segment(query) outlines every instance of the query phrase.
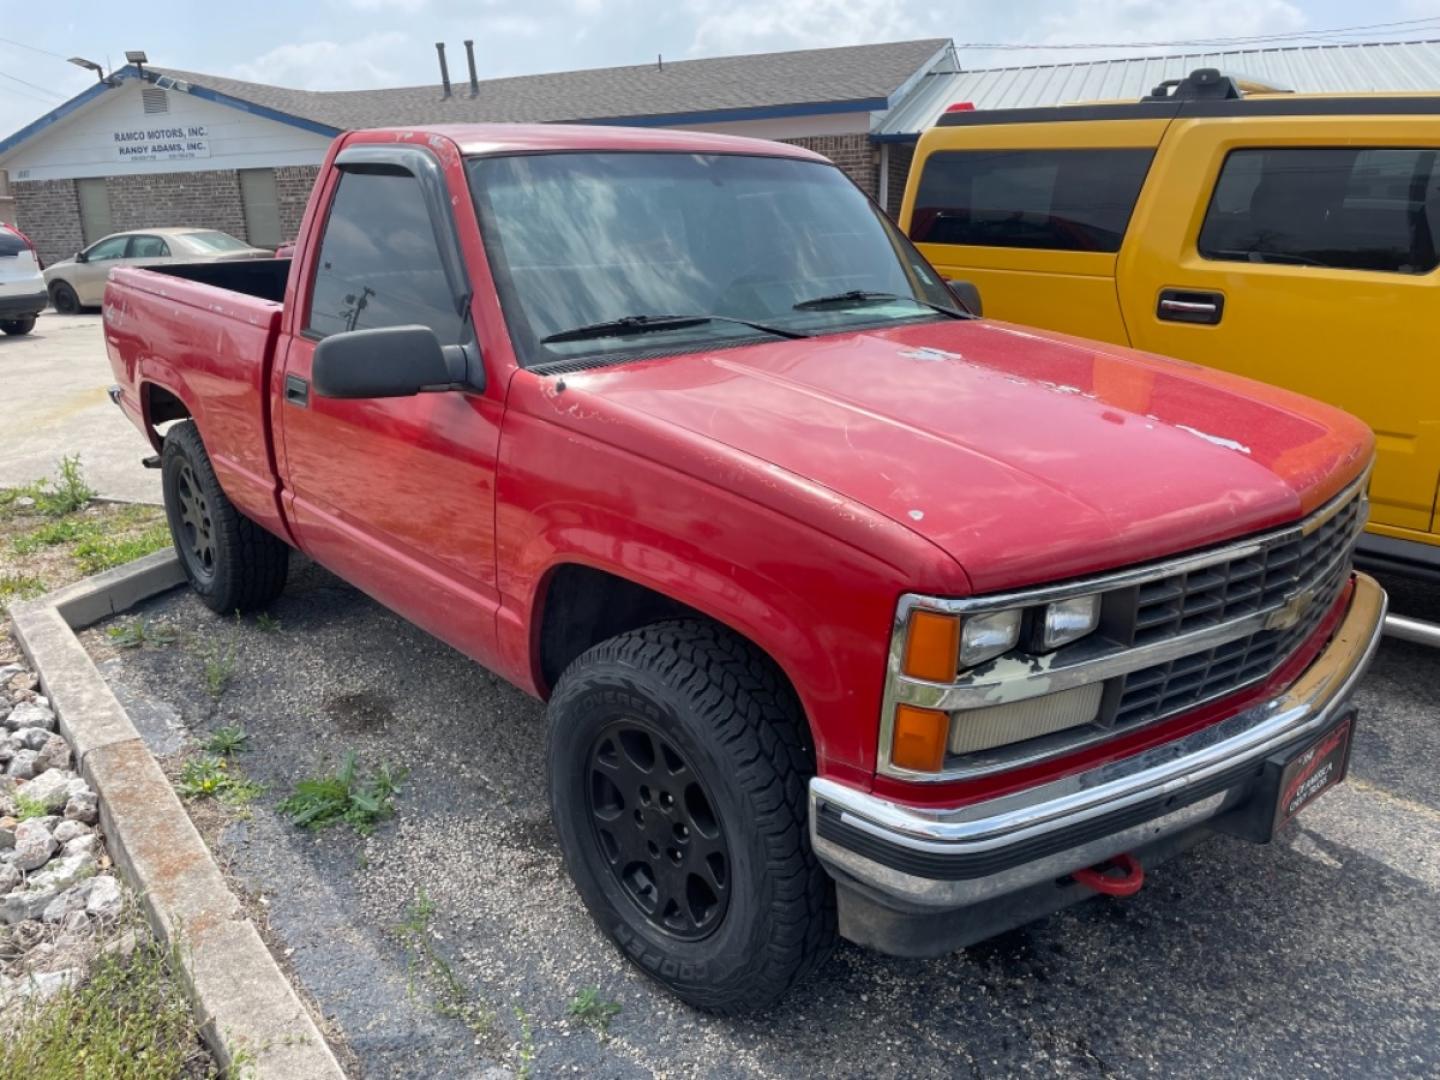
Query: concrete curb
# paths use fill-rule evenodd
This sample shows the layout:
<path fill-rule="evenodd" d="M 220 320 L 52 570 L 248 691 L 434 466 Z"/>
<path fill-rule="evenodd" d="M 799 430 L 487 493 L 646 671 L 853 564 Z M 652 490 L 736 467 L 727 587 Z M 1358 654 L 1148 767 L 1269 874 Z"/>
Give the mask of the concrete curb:
<path fill-rule="evenodd" d="M 102 826 L 119 871 L 140 896 L 148 919 L 159 939 L 176 952 L 205 1040 L 223 1069 L 259 1078 L 344 1078 L 343 1072 L 315 1022 L 262 941 L 162 771 L 74 632 L 183 582 L 183 574 L 174 553 L 163 551 L 11 609 L 11 615 L 19 644 L 35 668 L 84 777 L 99 795 Z"/>

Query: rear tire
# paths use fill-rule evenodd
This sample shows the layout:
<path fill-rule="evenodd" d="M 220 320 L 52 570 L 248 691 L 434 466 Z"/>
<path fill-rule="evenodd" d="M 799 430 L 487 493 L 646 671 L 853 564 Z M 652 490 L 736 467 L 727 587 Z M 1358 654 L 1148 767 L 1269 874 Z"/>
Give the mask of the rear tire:
<path fill-rule="evenodd" d="M 288 570 L 289 546 L 241 514 L 222 491 L 194 422 L 187 421 L 171 428 L 165 435 L 162 456 L 162 486 L 170 532 L 184 572 L 193 589 L 210 609 L 225 614 L 266 608 L 283 590 Z"/>
<path fill-rule="evenodd" d="M 0 320 L 0 331 L 7 335 L 19 336 L 31 333 L 36 323 L 35 315 L 14 319 Z"/>
<path fill-rule="evenodd" d="M 807 780 L 815 769 L 804 720 L 789 688 L 768 660 L 741 638 L 711 623 L 685 620 L 660 623 L 617 636 L 585 652 L 561 676 L 549 706 L 550 793 L 555 822 L 569 872 L 595 921 L 636 965 L 692 1006 L 721 1015 L 748 1012 L 771 1005 L 827 958 L 837 937 L 833 885 L 811 850 L 807 822 Z"/>
<path fill-rule="evenodd" d="M 70 284 L 63 281 L 57 281 L 49 287 L 50 302 L 57 312 L 64 314 L 79 314 L 81 307 L 78 295 Z"/>

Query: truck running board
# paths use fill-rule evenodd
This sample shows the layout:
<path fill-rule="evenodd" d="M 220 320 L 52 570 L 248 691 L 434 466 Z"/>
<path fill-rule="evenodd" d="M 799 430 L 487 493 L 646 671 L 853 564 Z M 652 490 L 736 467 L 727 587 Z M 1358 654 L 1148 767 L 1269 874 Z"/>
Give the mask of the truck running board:
<path fill-rule="evenodd" d="M 142 458 L 141 464 L 145 469 L 157 469 L 161 468 L 162 460 L 160 455 L 152 455 Z"/>

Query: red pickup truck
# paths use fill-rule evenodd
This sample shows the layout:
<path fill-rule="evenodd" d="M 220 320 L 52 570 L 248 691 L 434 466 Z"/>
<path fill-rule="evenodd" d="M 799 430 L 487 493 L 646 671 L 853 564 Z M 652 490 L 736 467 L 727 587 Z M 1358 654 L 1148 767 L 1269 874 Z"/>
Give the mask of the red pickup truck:
<path fill-rule="evenodd" d="M 1353 721 L 1351 694 L 1379 639 L 1385 594 L 1350 564 L 1365 512 L 1372 434 L 1351 416 L 1277 388 L 1105 345 L 975 319 L 891 222 L 832 164 L 802 148 L 712 135 L 586 127 L 500 125 L 364 131 L 337 138 L 316 184 L 291 260 L 116 270 L 104 296 L 104 334 L 118 383 L 112 394 L 158 452 L 171 529 L 190 584 L 216 612 L 263 608 L 282 589 L 293 547 L 530 693 L 548 700 L 550 799 L 567 866 L 596 921 L 641 968 L 697 1006 L 726 1013 L 769 1003 L 825 958 L 838 934 L 894 954 L 934 956 L 1098 893 L 1128 894 L 1152 864 L 1219 830 L 1261 841 L 1345 773 Z"/>

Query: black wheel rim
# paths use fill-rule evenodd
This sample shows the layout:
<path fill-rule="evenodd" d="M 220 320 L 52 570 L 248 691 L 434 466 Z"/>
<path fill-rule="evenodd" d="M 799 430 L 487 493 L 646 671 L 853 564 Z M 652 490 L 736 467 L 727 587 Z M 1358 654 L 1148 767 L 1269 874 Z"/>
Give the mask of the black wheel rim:
<path fill-rule="evenodd" d="M 731 880 L 731 858 L 715 803 L 702 780 L 672 742 L 648 726 L 630 719 L 609 724 L 593 742 L 586 769 L 587 805 L 600 858 L 616 884 L 651 926 L 673 938 L 696 941 L 713 933 L 725 917 Z"/>
<path fill-rule="evenodd" d="M 184 461 L 179 467 L 175 490 L 178 514 L 177 531 L 177 546 L 193 574 L 204 581 L 214 576 L 216 558 L 213 522 L 208 502 L 189 463 Z"/>

